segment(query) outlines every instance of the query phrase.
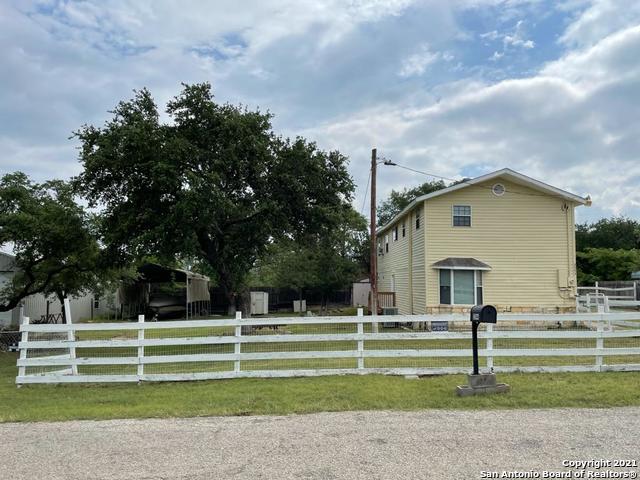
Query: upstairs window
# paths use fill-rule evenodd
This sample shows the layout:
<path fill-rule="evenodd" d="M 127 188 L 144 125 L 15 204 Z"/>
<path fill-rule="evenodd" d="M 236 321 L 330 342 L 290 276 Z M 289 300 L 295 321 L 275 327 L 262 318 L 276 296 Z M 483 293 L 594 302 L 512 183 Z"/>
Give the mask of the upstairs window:
<path fill-rule="evenodd" d="M 385 253 L 388 253 L 389 251 L 389 236 L 387 235 L 385 235 Z"/>
<path fill-rule="evenodd" d="M 420 229 L 420 221 L 421 215 L 419 210 L 416 211 L 416 215 L 415 222 L 416 230 Z"/>
<path fill-rule="evenodd" d="M 395 226 L 393 230 L 393 241 L 397 241 L 398 239 L 398 226 Z"/>
<path fill-rule="evenodd" d="M 406 226 L 404 222 L 403 221 L 402 228 L 402 237 L 404 238 L 406 235 Z"/>
<path fill-rule="evenodd" d="M 471 206 L 459 205 L 453 205 L 453 227 L 471 227 Z"/>

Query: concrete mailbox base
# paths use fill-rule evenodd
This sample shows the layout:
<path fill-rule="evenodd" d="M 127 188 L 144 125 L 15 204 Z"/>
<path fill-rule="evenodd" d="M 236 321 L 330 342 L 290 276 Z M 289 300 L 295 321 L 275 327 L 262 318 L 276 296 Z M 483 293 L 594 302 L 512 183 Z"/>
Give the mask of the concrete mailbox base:
<path fill-rule="evenodd" d="M 497 383 L 496 374 L 490 373 L 488 374 L 468 375 L 468 379 L 469 385 L 457 386 L 456 390 L 457 396 L 468 396 L 481 394 L 504 393 L 510 391 L 510 385 L 502 383 Z"/>

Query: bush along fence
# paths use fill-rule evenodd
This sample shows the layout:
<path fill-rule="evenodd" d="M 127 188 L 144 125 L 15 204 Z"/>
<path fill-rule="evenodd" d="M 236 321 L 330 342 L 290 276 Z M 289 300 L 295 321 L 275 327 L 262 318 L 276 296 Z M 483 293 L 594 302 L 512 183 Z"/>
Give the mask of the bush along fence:
<path fill-rule="evenodd" d="M 249 377 L 284 377 L 372 373 L 406 375 L 468 373 L 471 368 L 471 323 L 466 315 L 363 316 L 361 309 L 356 317 L 295 317 L 279 318 L 207 320 L 148 322 L 141 316 L 138 322 L 120 323 L 72 324 L 68 318 L 65 324 L 31 324 L 26 317 L 21 326 L 18 385 L 30 383 L 173 381 Z M 525 371 L 534 372 L 640 370 L 640 312 L 595 314 L 499 314 L 497 325 L 481 325 L 479 349 L 481 369 L 499 372 Z"/>

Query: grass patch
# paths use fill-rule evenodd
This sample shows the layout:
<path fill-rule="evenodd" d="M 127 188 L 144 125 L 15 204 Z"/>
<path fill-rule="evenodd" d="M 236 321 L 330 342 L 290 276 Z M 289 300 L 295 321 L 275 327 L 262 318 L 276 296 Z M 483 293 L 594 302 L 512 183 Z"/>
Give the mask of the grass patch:
<path fill-rule="evenodd" d="M 605 407 L 639 405 L 640 372 L 537 374 L 500 374 L 499 379 L 512 385 L 512 393 L 482 397 L 457 398 L 454 393 L 455 385 L 465 383 L 464 375 L 431 377 L 415 380 L 380 375 L 277 379 L 244 379 L 173 383 L 90 385 L 27 385 L 17 390 L 15 383 L 17 354 L 0 353 L 0 421 L 56 421 L 78 419 L 142 418 L 155 417 L 185 417 L 215 415 L 292 414 L 325 411 L 371 410 L 470 409 L 577 407 Z"/>

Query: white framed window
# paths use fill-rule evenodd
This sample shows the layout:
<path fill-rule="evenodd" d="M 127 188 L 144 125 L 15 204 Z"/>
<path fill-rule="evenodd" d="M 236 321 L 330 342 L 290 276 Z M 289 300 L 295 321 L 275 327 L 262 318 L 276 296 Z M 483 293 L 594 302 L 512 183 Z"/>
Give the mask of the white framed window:
<path fill-rule="evenodd" d="M 389 234 L 385 235 L 385 253 L 388 253 L 389 251 Z"/>
<path fill-rule="evenodd" d="M 402 224 L 402 237 L 404 238 L 406 235 L 406 225 L 404 221 Z"/>
<path fill-rule="evenodd" d="M 471 219 L 472 215 L 471 206 L 467 205 L 454 205 L 452 208 L 452 225 L 455 227 L 471 227 Z"/>
<path fill-rule="evenodd" d="M 503 196 L 506 191 L 506 189 L 504 185 L 499 183 L 497 183 L 492 186 L 492 193 L 497 196 Z"/>
<path fill-rule="evenodd" d="M 416 230 L 420 229 L 420 223 L 421 217 L 420 210 L 416 210 L 415 225 Z"/>
<path fill-rule="evenodd" d="M 481 270 L 441 269 L 439 270 L 440 288 L 440 304 L 449 305 L 476 305 L 483 303 L 483 276 Z"/>
<path fill-rule="evenodd" d="M 398 239 L 398 226 L 396 225 L 393 230 L 393 241 L 397 241 Z"/>

